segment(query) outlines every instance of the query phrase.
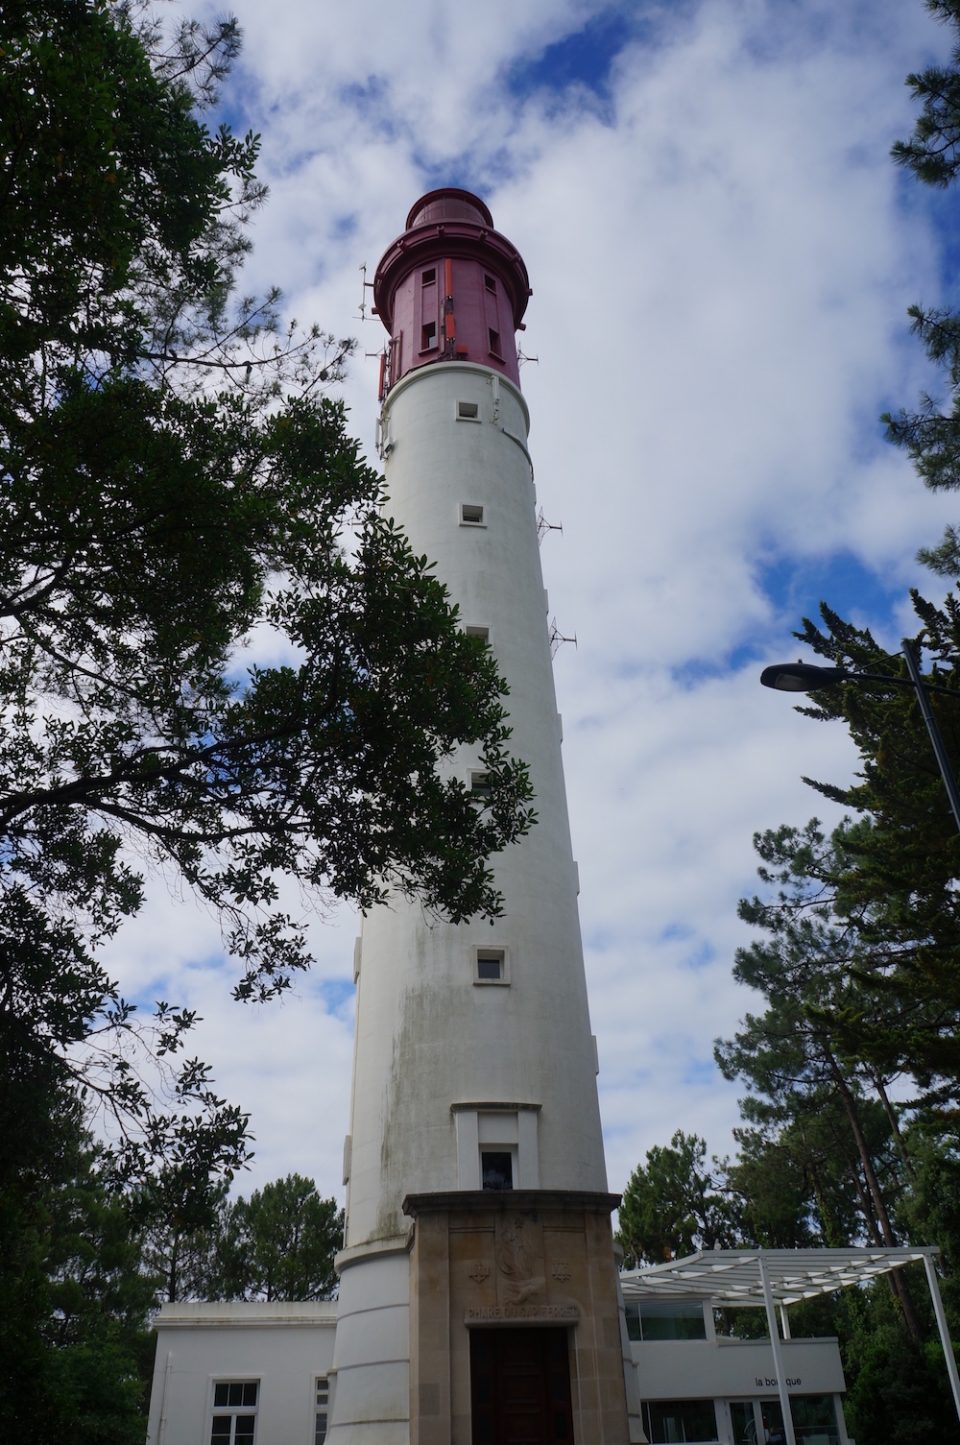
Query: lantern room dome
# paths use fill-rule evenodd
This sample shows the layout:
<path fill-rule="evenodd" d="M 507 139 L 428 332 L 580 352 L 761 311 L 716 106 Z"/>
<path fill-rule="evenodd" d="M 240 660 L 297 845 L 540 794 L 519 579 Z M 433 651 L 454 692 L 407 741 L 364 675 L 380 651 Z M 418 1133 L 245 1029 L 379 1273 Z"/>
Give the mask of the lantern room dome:
<path fill-rule="evenodd" d="M 427 193 L 414 204 L 407 217 L 405 229 L 409 230 L 419 225 L 448 221 L 463 221 L 474 222 L 489 227 L 493 226 L 492 216 L 488 208 L 478 197 L 467 191 L 454 188 L 442 188 Z"/>
<path fill-rule="evenodd" d="M 380 397 L 407 372 L 442 361 L 466 360 L 491 367 L 519 386 L 519 369 L 514 333 L 521 328 L 530 292 L 527 270 L 518 250 L 494 227 L 491 212 L 482 200 L 464 189 L 449 187 L 426 192 L 409 210 L 404 231 L 396 237 L 379 262 L 373 282 L 374 307 L 390 336 L 381 373 Z"/>

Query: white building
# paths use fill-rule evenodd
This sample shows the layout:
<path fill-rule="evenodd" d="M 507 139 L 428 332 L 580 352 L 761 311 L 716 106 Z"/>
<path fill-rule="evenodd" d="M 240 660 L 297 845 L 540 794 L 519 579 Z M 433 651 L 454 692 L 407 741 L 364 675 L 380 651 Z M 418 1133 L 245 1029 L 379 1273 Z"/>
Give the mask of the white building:
<path fill-rule="evenodd" d="M 305 1445 L 322 1445 L 327 1439 L 336 1318 L 334 1304 L 254 1304 L 185 1304 L 164 1306 L 157 1321 L 157 1352 L 149 1434 L 150 1445 Z M 700 1445 L 763 1445 L 767 1433 L 781 1419 L 769 1340 L 743 1341 L 716 1337 L 713 1302 L 693 1296 L 664 1299 L 655 1295 L 626 1302 L 632 1356 L 638 1369 L 647 1437 L 652 1442 L 696 1442 Z M 784 1341 L 788 1385 L 798 1445 L 848 1445 L 840 1399 L 844 1387 L 837 1342 L 832 1339 Z"/>
<path fill-rule="evenodd" d="M 849 1445 L 842 1407 L 844 1381 L 836 1339 L 792 1339 L 788 1307 L 805 1298 L 862 1284 L 892 1269 L 923 1261 L 946 1350 L 947 1368 L 956 1397 L 958 1385 L 934 1272 L 934 1248 L 872 1248 L 834 1250 L 708 1251 L 664 1265 L 627 1272 L 621 1276 L 631 1356 L 639 1378 L 644 1428 L 651 1445 L 762 1445 L 785 1421 L 791 1445 Z M 327 1438 L 337 1307 L 331 1304 L 189 1304 L 164 1306 L 157 1322 L 158 1346 L 150 1425 L 150 1445 L 184 1445 L 188 1442 L 251 1441 L 260 1445 L 320 1445 Z M 764 1309 L 767 1329 L 765 1337 L 742 1339 L 728 1333 L 732 1310 Z"/>
<path fill-rule="evenodd" d="M 148 1432 L 148 1445 L 318 1445 L 325 1439 L 328 1421 L 329 1371 L 332 1362 L 337 1305 L 332 1302 L 288 1303 L 187 1303 L 163 1306 L 156 1321 L 157 1347 Z"/>
<path fill-rule="evenodd" d="M 845 1387 L 836 1339 L 793 1339 L 788 1307 L 805 1299 L 863 1285 L 893 1270 L 923 1264 L 954 1401 L 960 1416 L 960 1380 L 949 1337 L 934 1262 L 939 1252 L 935 1247 L 872 1247 L 831 1249 L 755 1249 L 707 1250 L 665 1264 L 624 1273 L 621 1280 L 648 1436 L 653 1443 L 718 1441 L 725 1445 L 760 1445 L 769 1438 L 791 1445 L 848 1445 L 841 1398 Z M 764 1310 L 765 1338 L 731 1338 L 728 1327 L 737 1310 Z"/>

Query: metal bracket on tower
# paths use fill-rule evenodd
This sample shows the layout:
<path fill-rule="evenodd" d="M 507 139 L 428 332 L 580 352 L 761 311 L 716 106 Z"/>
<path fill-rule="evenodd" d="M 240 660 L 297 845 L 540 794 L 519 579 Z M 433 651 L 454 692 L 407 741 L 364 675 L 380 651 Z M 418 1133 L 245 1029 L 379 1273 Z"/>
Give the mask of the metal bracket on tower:
<path fill-rule="evenodd" d="M 366 279 L 367 267 L 365 262 L 358 268 L 363 276 L 361 296 L 361 300 L 358 312 L 354 319 L 358 319 L 363 322 L 371 318 L 367 316 L 367 306 L 365 293 L 366 289 L 373 289 L 374 282 L 370 282 Z M 378 353 L 366 353 L 366 355 L 374 355 Z"/>
<path fill-rule="evenodd" d="M 563 533 L 563 528 L 562 524 L 552 524 L 548 523 L 541 508 L 537 514 L 537 530 L 538 542 L 542 544 L 542 541 L 546 533 L 553 530 Z"/>
<path fill-rule="evenodd" d="M 517 355 L 518 367 L 521 367 L 528 362 L 539 363 L 539 357 L 525 354 L 518 346 L 517 351 Z"/>
<path fill-rule="evenodd" d="M 549 633 L 550 654 L 553 659 L 561 645 L 565 643 L 573 643 L 574 647 L 577 648 L 577 639 L 576 635 L 568 636 L 561 634 L 557 625 L 556 618 L 550 620 Z"/>
<path fill-rule="evenodd" d="M 385 460 L 394 449 L 395 443 L 389 432 L 389 424 L 384 422 L 383 412 L 376 421 L 375 438 L 376 450 L 381 460 Z"/>

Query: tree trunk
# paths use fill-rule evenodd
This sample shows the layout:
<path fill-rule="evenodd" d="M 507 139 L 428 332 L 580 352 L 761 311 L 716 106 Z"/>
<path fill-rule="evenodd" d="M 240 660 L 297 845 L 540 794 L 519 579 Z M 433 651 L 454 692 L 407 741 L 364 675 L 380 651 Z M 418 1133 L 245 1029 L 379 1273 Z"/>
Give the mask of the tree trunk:
<path fill-rule="evenodd" d="M 872 1244 L 880 1247 L 884 1244 L 864 1179 L 860 1171 L 855 1166 L 852 1171 L 852 1177 L 858 1198 L 867 1233 Z"/>
<path fill-rule="evenodd" d="M 827 1051 L 826 1059 L 850 1125 L 864 1172 L 864 1176 L 883 1243 L 890 1248 L 898 1245 L 889 1216 L 860 1120 L 855 1098 L 836 1060 Z M 891 1287 L 899 1302 L 907 1330 L 913 1341 L 919 1345 L 922 1337 L 908 1285 L 900 1270 L 893 1270 L 890 1276 Z"/>
<path fill-rule="evenodd" d="M 179 1231 L 174 1231 L 172 1239 L 167 1276 L 167 1302 L 178 1302 L 179 1296 L 179 1258 L 180 1236 Z"/>
<path fill-rule="evenodd" d="M 915 1177 L 915 1171 L 901 1131 L 896 1113 L 889 1099 L 882 1076 L 877 1073 L 872 1076 L 875 1089 L 880 1099 L 889 1123 L 898 1153 L 904 1165 L 905 1171 L 912 1181 Z"/>

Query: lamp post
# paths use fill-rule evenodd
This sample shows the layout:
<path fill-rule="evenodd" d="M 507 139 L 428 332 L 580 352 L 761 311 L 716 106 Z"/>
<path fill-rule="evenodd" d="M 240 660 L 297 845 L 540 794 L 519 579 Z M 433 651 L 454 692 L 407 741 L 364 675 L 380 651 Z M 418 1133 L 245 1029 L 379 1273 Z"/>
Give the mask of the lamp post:
<path fill-rule="evenodd" d="M 832 687 L 844 682 L 865 683 L 879 683 L 889 686 L 910 688 L 914 691 L 926 726 L 957 828 L 960 832 L 960 793 L 938 725 L 930 707 L 928 692 L 944 693 L 960 701 L 960 691 L 923 681 L 912 642 L 904 639 L 901 646 L 910 680 L 891 676 L 804 663 L 771 665 L 762 671 L 760 681 L 765 686 L 785 692 L 810 692 Z"/>

